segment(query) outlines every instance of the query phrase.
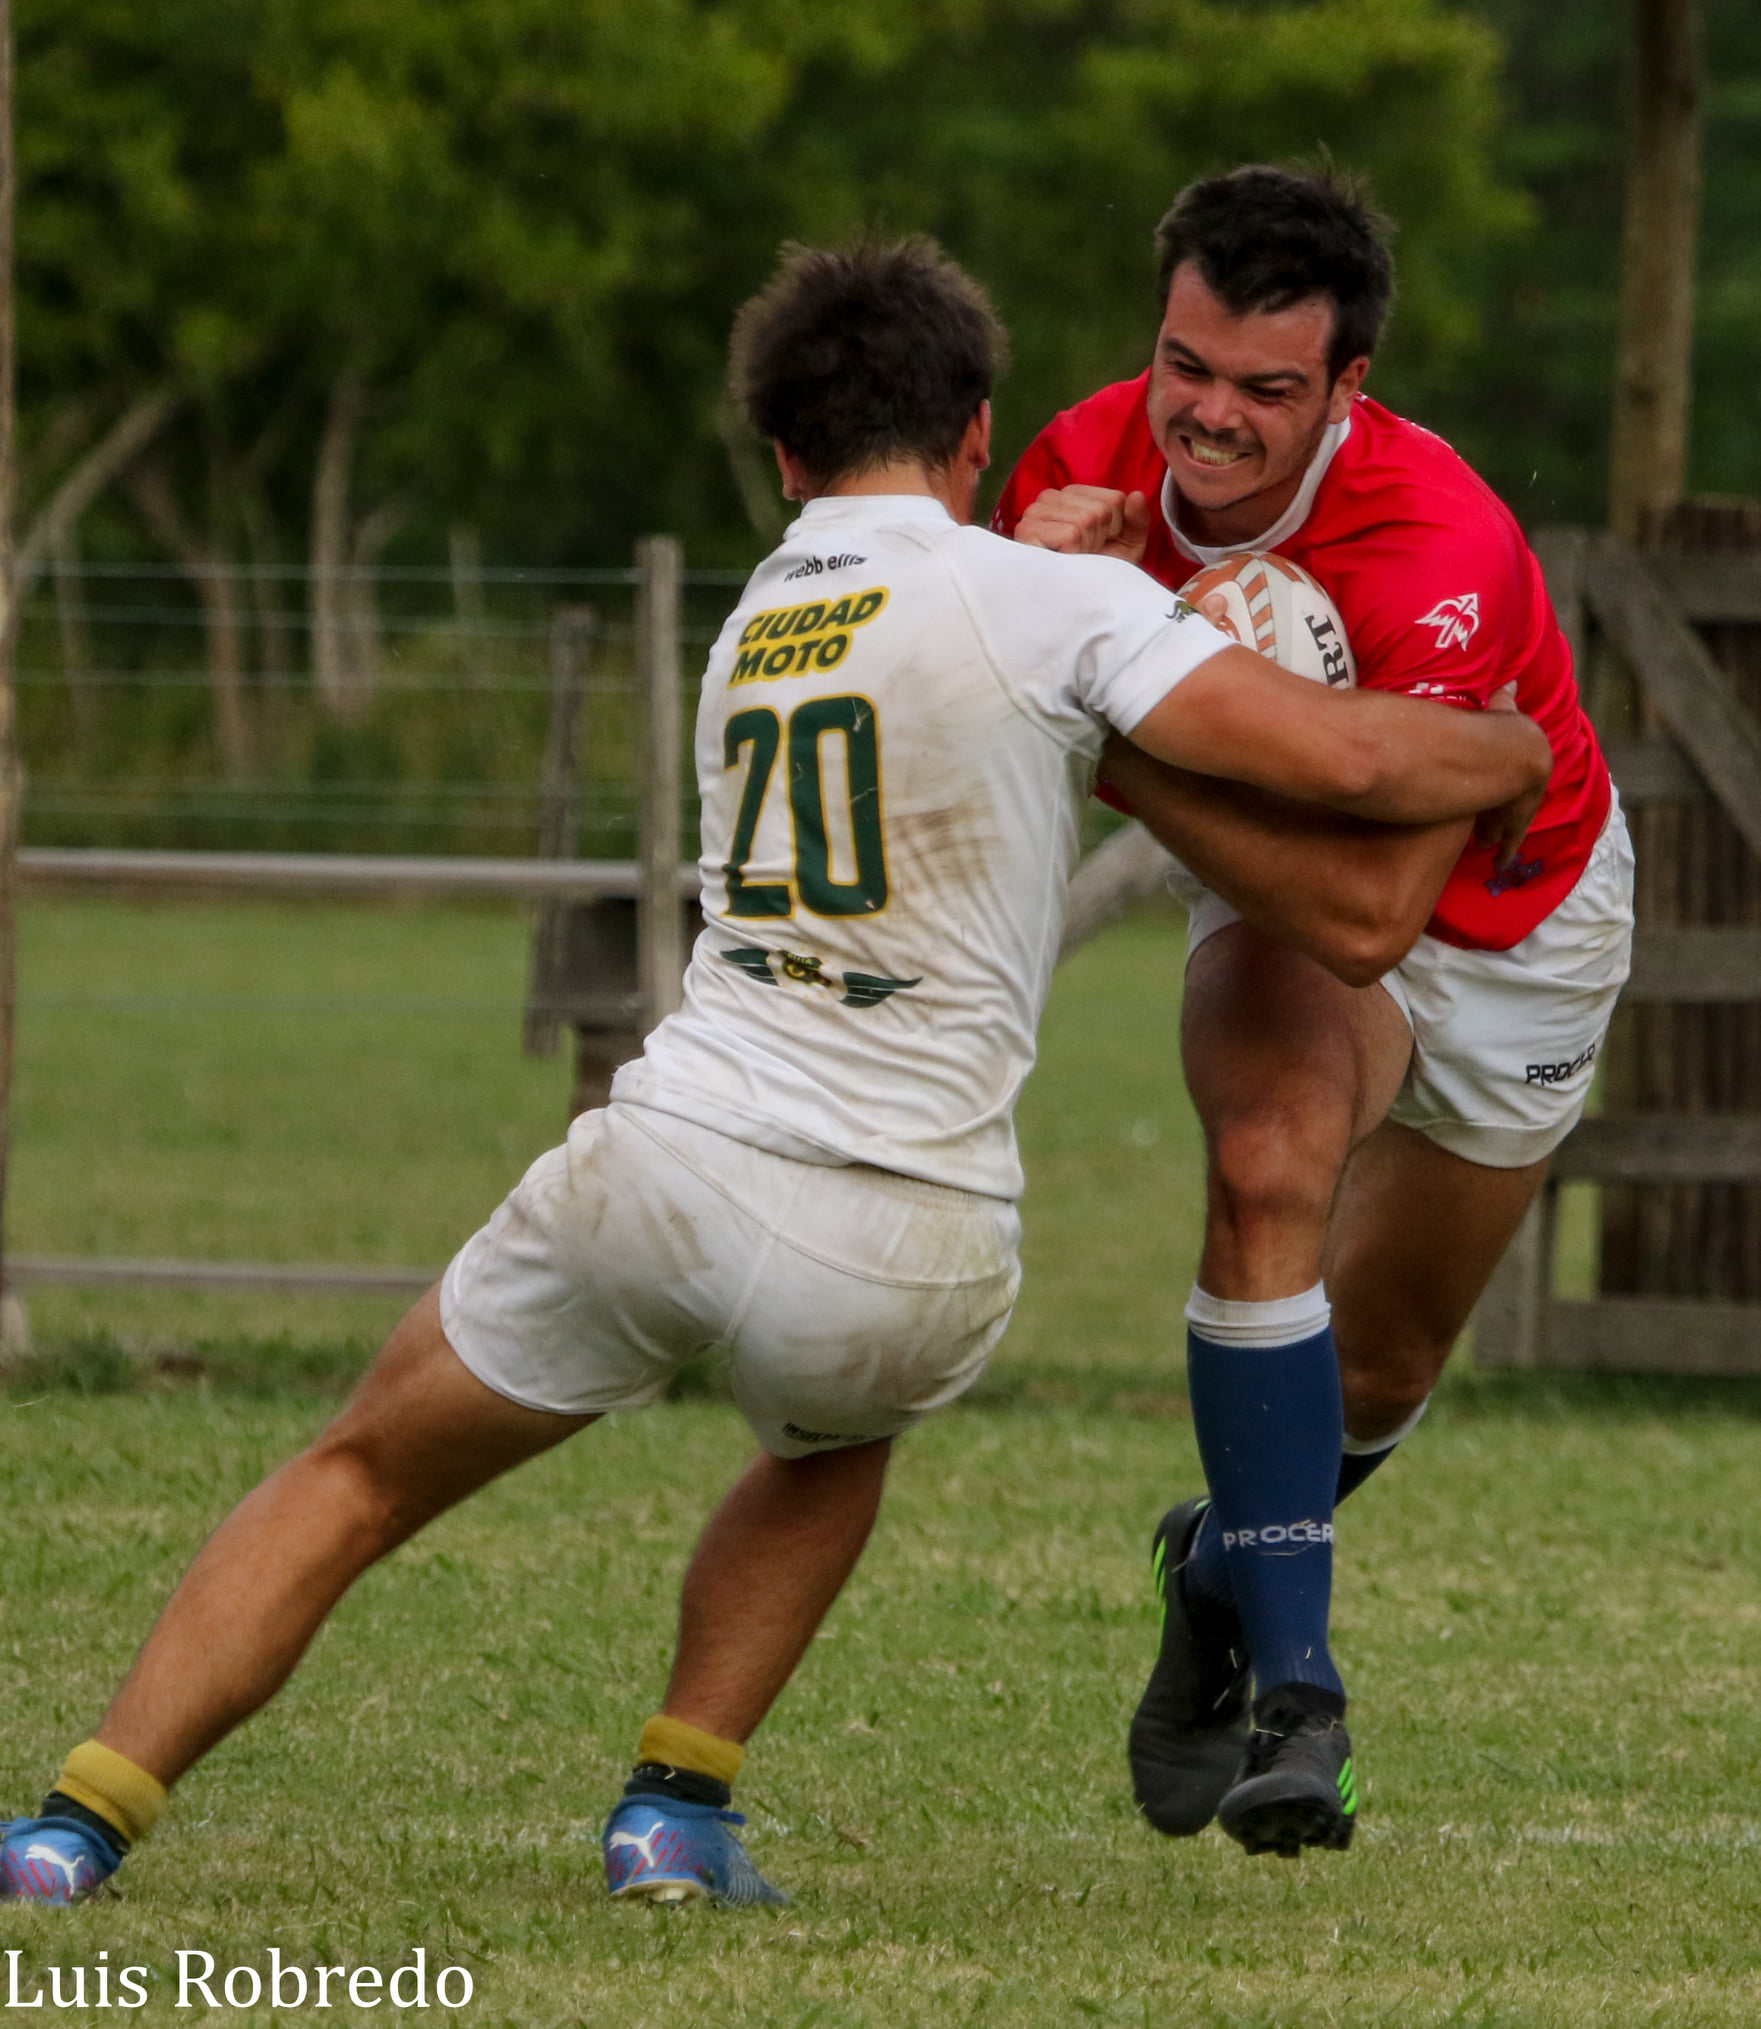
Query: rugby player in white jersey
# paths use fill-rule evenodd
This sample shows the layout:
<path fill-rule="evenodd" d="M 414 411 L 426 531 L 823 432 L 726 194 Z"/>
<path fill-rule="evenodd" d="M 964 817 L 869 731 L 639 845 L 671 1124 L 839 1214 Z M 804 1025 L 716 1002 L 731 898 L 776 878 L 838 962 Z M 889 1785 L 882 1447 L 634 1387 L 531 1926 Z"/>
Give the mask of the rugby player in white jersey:
<path fill-rule="evenodd" d="M 735 384 L 803 513 L 750 583 L 708 661 L 697 731 L 705 917 L 678 1012 L 618 1075 L 609 1107 L 577 1119 L 403 1321 L 336 1422 L 236 1508 L 193 1562 L 91 1740 L 73 1750 L 38 1816 L 2 1828 L 0 1891 L 65 1902 L 95 1887 L 158 1815 L 171 1784 L 281 1687 L 334 1604 L 364 1569 L 468 1493 L 608 1412 L 652 1403 L 682 1362 L 715 1347 L 762 1449 L 707 1525 L 686 1575 L 673 1675 L 604 1837 L 613 1894 L 740 1903 L 777 1900 L 735 1837 L 730 1793 L 746 1743 L 793 1670 L 869 1535 L 893 1438 L 973 1383 L 1005 1325 L 1017 1290 L 1019 1165 L 1011 1120 L 1056 954 L 1082 799 L 1109 726 L 1164 760 L 1398 823 L 1488 814 L 1513 851 L 1550 770 L 1546 738 L 1516 714 L 1476 716 L 1303 682 L 1238 647 L 1128 564 L 1036 552 L 970 526 L 1002 336 L 981 292 L 925 241 L 833 254 L 796 250 L 736 324 Z"/>

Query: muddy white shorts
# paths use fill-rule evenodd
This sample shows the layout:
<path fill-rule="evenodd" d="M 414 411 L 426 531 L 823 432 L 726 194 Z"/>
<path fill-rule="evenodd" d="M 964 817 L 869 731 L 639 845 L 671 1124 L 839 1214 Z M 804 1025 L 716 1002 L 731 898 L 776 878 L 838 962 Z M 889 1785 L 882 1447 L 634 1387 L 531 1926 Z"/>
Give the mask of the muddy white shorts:
<path fill-rule="evenodd" d="M 1633 855 L 1617 799 L 1577 886 L 1531 935 L 1506 951 L 1465 950 L 1422 935 L 1403 963 L 1379 982 L 1400 1007 L 1413 1032 L 1414 1049 L 1406 1080 L 1388 1116 L 1465 1159 L 1493 1168 L 1521 1168 L 1549 1155 L 1581 1117 L 1614 1004 L 1631 968 Z M 1189 909 L 1188 958 L 1207 938 L 1241 917 L 1182 870 L 1181 894 Z"/>
<path fill-rule="evenodd" d="M 537 1410 L 579 1415 L 650 1404 L 684 1362 L 705 1352 L 725 1354 L 737 1403 L 767 1451 L 789 1458 L 896 1435 L 976 1381 L 1007 1323 L 1019 1285 L 1019 1219 L 1014 1204 L 861 1166 L 833 1167 L 792 1160 L 648 1108 L 615 1104 L 575 1120 L 564 1146 L 541 1156 L 498 1210 L 452 1261 L 441 1284 L 441 1321 L 464 1365 L 495 1392 Z"/>

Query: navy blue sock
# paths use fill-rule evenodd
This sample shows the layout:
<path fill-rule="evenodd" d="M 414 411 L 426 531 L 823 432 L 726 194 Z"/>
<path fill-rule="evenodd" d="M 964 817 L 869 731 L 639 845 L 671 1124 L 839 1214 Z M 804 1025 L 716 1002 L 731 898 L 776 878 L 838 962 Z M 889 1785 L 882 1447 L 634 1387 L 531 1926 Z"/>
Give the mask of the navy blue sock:
<path fill-rule="evenodd" d="M 1211 1492 L 1217 1536 L 1260 1693 L 1287 1683 L 1303 1683 L 1342 1698 L 1344 1690 L 1326 1643 L 1332 1566 L 1332 1506 L 1342 1453 L 1342 1407 L 1337 1361 L 1323 1292 L 1319 1289 L 1271 1304 L 1224 1303 L 1195 1288 L 1189 1309 L 1188 1370 L 1195 1429 Z"/>
<path fill-rule="evenodd" d="M 1234 1603 L 1220 1530 L 1213 1515 L 1204 1517 L 1190 1553 L 1185 1584 L 1189 1596 L 1213 1605 L 1233 1607 Z M 1420 1421 L 1428 1404 L 1428 1397 L 1395 1433 L 1372 1449 L 1345 1449 L 1340 1458 L 1334 1496 L 1335 1510 L 1388 1460 Z"/>
<path fill-rule="evenodd" d="M 1345 1450 L 1341 1456 L 1334 1499 L 1335 1508 L 1361 1486 L 1389 1459 L 1408 1431 L 1404 1429 L 1384 1445 L 1372 1450 Z"/>

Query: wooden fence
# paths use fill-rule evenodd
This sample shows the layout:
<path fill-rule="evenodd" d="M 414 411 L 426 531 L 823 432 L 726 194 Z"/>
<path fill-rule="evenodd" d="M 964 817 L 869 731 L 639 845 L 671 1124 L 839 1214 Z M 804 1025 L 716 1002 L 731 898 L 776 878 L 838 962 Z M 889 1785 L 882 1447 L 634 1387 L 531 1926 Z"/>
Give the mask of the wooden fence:
<path fill-rule="evenodd" d="M 1560 531 L 1538 544 L 1633 829 L 1638 863 L 1634 968 L 1605 1051 L 1600 1115 L 1583 1121 L 1557 1152 L 1551 1179 L 1490 1286 L 1475 1319 L 1475 1359 L 1481 1365 L 1729 1375 L 1761 1373 L 1761 508 L 1690 503 L 1645 552 L 1581 532 Z M 1600 1186 L 1598 1292 L 1592 1300 L 1553 1295 L 1558 1190 L 1578 1181 Z"/>
<path fill-rule="evenodd" d="M 39 848 L 19 852 L 19 876 L 27 888 L 235 894 L 417 895 L 532 899 L 542 904 L 526 1036 L 543 1044 L 547 967 L 568 954 L 567 926 L 573 919 L 603 920 L 606 912 L 629 924 L 633 977 L 619 1004 L 619 1057 L 630 1054 L 644 1029 L 676 1004 L 684 962 L 684 928 L 698 891 L 698 867 L 682 859 L 682 556 L 676 538 L 654 537 L 637 546 L 637 684 L 643 719 L 641 856 L 634 861 L 574 858 L 575 735 L 595 629 L 590 610 L 565 606 L 551 629 L 553 696 L 539 856 L 524 859 Z M 97 1258 L 8 1256 L 7 1285 L 146 1286 L 410 1294 L 429 1286 L 438 1271 L 416 1268 Z M 553 998 L 549 1022 L 579 1011 Z"/>
<path fill-rule="evenodd" d="M 1680 515 L 1658 549 L 1641 553 L 1583 532 L 1557 532 L 1538 546 L 1634 828 L 1641 868 L 1634 973 L 1607 1050 L 1603 1112 L 1576 1129 L 1476 1314 L 1475 1356 L 1482 1365 L 1761 1374 L 1761 509 L 1699 509 Z M 644 722 L 640 858 L 584 861 L 571 856 L 581 711 L 596 625 L 590 609 L 562 608 L 552 635 L 553 696 L 540 856 L 528 859 L 36 849 L 19 855 L 26 886 L 234 893 L 410 894 L 526 897 L 542 904 L 525 1019 L 528 1048 L 547 1049 L 566 1026 L 576 1034 L 576 1101 L 595 1104 L 612 1070 L 676 999 L 697 888 L 697 868 L 682 859 L 682 684 L 678 545 L 662 537 L 642 546 L 637 635 Z M 412 1292 L 433 1278 L 416 1268 L 13 1257 L 10 1282 Z M 1064 949 L 1084 941 L 1132 898 L 1163 885 L 1167 856 L 1134 826 L 1089 856 L 1073 888 Z M 1593 1301 L 1552 1294 L 1558 1189 L 1576 1181 L 1597 1183 L 1602 1195 L 1600 1291 Z"/>

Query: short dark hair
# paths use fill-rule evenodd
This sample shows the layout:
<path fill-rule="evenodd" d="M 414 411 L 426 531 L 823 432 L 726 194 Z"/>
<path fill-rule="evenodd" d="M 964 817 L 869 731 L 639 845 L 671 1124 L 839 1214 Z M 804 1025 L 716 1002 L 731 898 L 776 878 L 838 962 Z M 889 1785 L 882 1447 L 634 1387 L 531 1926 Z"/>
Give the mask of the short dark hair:
<path fill-rule="evenodd" d="M 758 432 L 781 443 L 819 484 L 904 457 L 942 468 L 952 460 L 972 419 L 989 395 L 1006 356 L 1007 337 L 983 290 L 928 237 L 914 237 L 892 244 L 865 242 L 832 251 L 785 244 L 775 277 L 736 314 L 731 347 L 731 393 Z"/>
<path fill-rule="evenodd" d="M 1353 359 L 1373 353 L 1394 292 L 1390 221 L 1373 207 L 1362 184 L 1327 165 L 1305 170 L 1253 165 L 1192 183 L 1182 190 L 1156 229 L 1160 299 L 1164 306 L 1177 268 L 1195 259 L 1208 286 L 1234 314 L 1281 310 L 1314 296 L 1328 296 L 1336 308 L 1328 364 L 1334 380 Z"/>

